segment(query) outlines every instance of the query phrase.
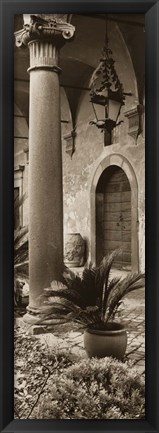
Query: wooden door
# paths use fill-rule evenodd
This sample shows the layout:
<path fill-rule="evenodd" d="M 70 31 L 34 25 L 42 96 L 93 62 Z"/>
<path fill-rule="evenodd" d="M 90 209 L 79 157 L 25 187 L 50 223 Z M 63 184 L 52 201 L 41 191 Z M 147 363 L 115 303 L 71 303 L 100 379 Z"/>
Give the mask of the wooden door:
<path fill-rule="evenodd" d="M 100 195 L 100 208 L 102 202 L 102 211 L 100 209 L 100 220 L 98 224 L 101 225 L 100 233 L 103 232 L 103 243 L 101 244 L 104 256 L 117 248 L 122 248 L 122 255 L 114 263 L 115 267 L 122 268 L 131 269 L 131 191 L 129 182 L 124 172 L 120 167 L 113 166 L 106 170 L 107 172 L 103 178 L 100 187 L 100 194 L 98 190 L 97 198 Z M 97 211 L 97 217 L 99 216 L 99 211 Z M 97 231 L 99 233 L 99 226 Z M 98 203 L 99 199 L 95 202 Z M 98 241 L 97 245 L 99 245 Z"/>

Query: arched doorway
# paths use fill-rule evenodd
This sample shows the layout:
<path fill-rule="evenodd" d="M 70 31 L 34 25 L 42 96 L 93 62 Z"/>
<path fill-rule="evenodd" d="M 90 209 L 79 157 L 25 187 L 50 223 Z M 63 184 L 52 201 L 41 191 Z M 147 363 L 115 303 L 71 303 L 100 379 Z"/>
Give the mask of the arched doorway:
<path fill-rule="evenodd" d="M 96 258 L 97 264 L 101 261 L 102 257 L 117 248 L 121 248 L 122 252 L 118 258 L 114 263 L 114 266 L 121 269 L 131 270 L 131 189 L 129 181 L 123 169 L 115 165 L 112 165 L 104 170 L 99 179 L 96 190 Z"/>
<path fill-rule="evenodd" d="M 100 186 L 102 186 L 102 177 L 111 175 L 111 171 L 106 171 L 112 169 L 110 168 L 116 166 L 116 170 L 121 169 L 123 173 L 123 184 L 124 182 L 124 174 L 126 177 L 126 181 L 130 188 L 131 198 L 131 232 L 131 269 L 134 273 L 139 271 L 139 253 L 138 230 L 138 185 L 135 173 L 133 168 L 129 160 L 124 156 L 120 154 L 115 153 L 104 157 L 98 163 L 95 169 L 91 180 L 90 191 L 90 258 L 91 262 L 96 264 L 100 259 L 100 254 L 103 255 L 103 238 L 102 225 L 99 225 L 100 229 L 98 227 L 98 241 L 97 238 L 97 221 L 96 202 L 98 199 L 98 218 L 102 221 L 102 214 L 103 210 L 102 203 L 103 198 L 102 197 L 103 191 L 100 192 Z M 98 192 L 98 198 L 96 197 Z"/>

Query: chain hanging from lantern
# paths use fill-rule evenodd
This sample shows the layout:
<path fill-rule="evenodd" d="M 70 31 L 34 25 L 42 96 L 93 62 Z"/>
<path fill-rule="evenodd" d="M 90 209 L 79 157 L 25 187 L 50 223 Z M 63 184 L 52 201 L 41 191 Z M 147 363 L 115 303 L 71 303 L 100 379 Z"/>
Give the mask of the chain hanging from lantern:
<path fill-rule="evenodd" d="M 124 93 L 123 86 L 119 79 L 116 71 L 114 66 L 115 62 L 112 56 L 112 51 L 108 45 L 107 22 L 106 18 L 106 26 L 105 43 L 103 48 L 101 57 L 98 65 L 93 73 L 89 84 L 91 101 L 96 119 L 95 121 L 90 121 L 90 124 L 96 125 L 102 131 L 100 132 L 107 131 L 110 133 L 116 127 L 123 121 L 117 122 L 120 114 L 121 108 L 125 103 L 125 95 L 131 95 L 131 93 Z"/>

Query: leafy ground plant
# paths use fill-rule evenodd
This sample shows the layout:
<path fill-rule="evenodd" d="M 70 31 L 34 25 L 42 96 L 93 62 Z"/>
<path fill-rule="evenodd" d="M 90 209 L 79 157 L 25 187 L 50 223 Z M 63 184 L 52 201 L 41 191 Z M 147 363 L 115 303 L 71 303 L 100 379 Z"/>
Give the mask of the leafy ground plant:
<path fill-rule="evenodd" d="M 15 332 L 14 369 L 15 373 L 14 384 L 15 389 L 14 394 L 14 410 L 16 419 L 129 419 L 144 418 L 144 401 L 145 397 L 144 380 L 132 366 L 131 362 L 120 362 L 110 358 L 96 359 L 85 359 L 79 360 L 78 354 L 75 354 L 72 348 L 68 348 L 68 342 L 65 346 L 60 347 L 60 342 L 51 348 L 46 343 L 44 337 L 41 342 L 38 337 L 27 334 L 25 329 L 23 330 L 21 326 L 17 326 Z"/>
<path fill-rule="evenodd" d="M 69 349 L 65 350 L 56 345 L 51 350 L 45 341 L 41 342 L 37 337 L 27 334 L 25 329 L 20 326 L 16 326 L 15 329 L 14 356 L 14 406 L 15 418 L 20 419 L 27 419 L 31 417 L 32 413 L 38 404 L 41 393 L 47 388 L 47 383 L 50 376 L 56 373 L 60 374 L 63 369 L 73 364 L 74 358 L 72 357 Z"/>
<path fill-rule="evenodd" d="M 99 360 L 93 358 L 90 360 L 83 360 L 63 370 L 60 376 L 56 374 L 49 379 L 48 385 L 49 387 L 40 398 L 38 406 L 34 414 L 35 418 L 52 419 L 139 419 L 144 418 L 144 410 L 145 392 L 143 380 L 136 371 L 136 370 L 126 363 L 122 363 L 116 360 L 110 358 L 106 358 Z"/>

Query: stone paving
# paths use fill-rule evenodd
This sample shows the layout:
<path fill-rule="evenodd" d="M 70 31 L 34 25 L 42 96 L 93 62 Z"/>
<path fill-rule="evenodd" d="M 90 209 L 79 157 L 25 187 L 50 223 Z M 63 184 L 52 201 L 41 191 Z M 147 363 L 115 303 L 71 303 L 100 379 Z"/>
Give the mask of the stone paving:
<path fill-rule="evenodd" d="M 126 358 L 131 360 L 133 364 L 137 367 L 139 371 L 143 374 L 145 373 L 145 319 L 140 315 L 136 315 L 136 314 L 135 310 L 132 310 L 130 314 L 124 318 L 123 323 L 124 323 L 127 330 L 128 339 L 126 355 Z M 133 323 L 133 328 L 132 325 L 132 321 Z"/>

